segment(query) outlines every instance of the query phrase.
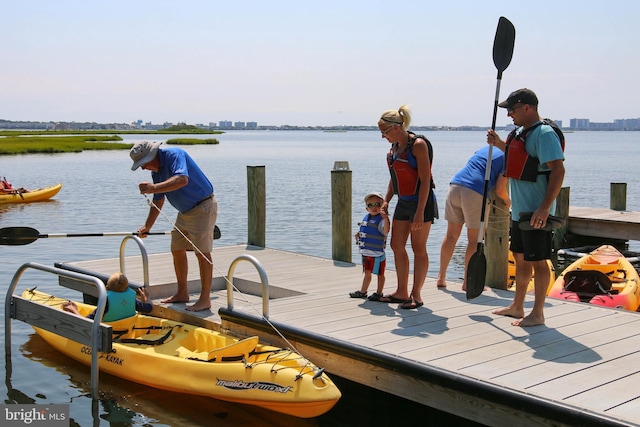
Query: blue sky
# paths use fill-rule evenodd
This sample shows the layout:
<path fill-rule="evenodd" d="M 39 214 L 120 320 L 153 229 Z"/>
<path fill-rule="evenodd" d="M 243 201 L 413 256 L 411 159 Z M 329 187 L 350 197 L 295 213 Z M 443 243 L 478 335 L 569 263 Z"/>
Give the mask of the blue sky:
<path fill-rule="evenodd" d="M 223 121 L 255 121 L 264 125 L 374 125 L 381 112 L 405 104 L 411 105 L 415 125 L 491 125 L 497 73 L 492 58 L 493 40 L 499 16 L 506 16 L 517 28 L 513 61 L 503 74 L 500 99 L 519 87 L 529 87 L 539 95 L 541 115 L 567 122 L 572 118 L 587 118 L 598 123 L 640 116 L 638 89 L 640 26 L 640 2 L 616 1 L 445 1 L 406 0 L 397 2 L 372 0 L 280 1 L 173 1 L 157 0 L 67 1 L 31 0 L 6 2 L 2 8 L 3 22 L 0 32 L 3 47 L 0 71 L 0 119 L 15 120 L 124 122 L 135 121 L 205 123 Z M 497 125 L 510 123 L 503 109 L 499 111 Z"/>

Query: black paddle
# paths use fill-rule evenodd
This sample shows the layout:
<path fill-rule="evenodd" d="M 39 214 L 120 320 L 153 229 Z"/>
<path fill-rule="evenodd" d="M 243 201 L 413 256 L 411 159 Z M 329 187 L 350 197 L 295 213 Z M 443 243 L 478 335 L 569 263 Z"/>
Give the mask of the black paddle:
<path fill-rule="evenodd" d="M 86 237 L 124 236 L 136 236 L 140 233 L 134 232 L 118 232 L 96 233 L 72 234 L 40 234 L 38 230 L 28 227 L 7 227 L 5 228 L 0 228 L 0 245 L 27 245 L 39 239 L 46 238 Z M 217 225 L 214 227 L 214 239 L 219 239 L 221 236 L 221 232 Z M 166 232 L 149 232 L 144 235 L 170 235 L 171 231 Z"/>
<path fill-rule="evenodd" d="M 488 158 L 486 167 L 480 225 L 478 237 L 477 251 L 472 256 L 467 267 L 465 282 L 466 284 L 466 299 L 470 300 L 480 295 L 484 289 L 486 277 L 486 258 L 484 252 L 484 225 L 486 206 L 491 169 L 493 144 L 489 146 Z M 504 17 L 500 17 L 495 35 L 493 49 L 493 60 L 497 70 L 497 81 L 493 113 L 492 125 L 491 129 L 495 130 L 501 80 L 503 71 L 508 67 L 511 61 L 513 53 L 515 40 L 515 29 L 512 23 Z"/>

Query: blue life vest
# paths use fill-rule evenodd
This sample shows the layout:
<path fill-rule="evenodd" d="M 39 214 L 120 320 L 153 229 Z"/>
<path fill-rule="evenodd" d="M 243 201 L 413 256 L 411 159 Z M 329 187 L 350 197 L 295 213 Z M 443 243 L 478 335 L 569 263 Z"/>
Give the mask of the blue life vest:
<path fill-rule="evenodd" d="M 386 246 L 386 235 L 380 232 L 379 226 L 383 219 L 382 215 L 371 216 L 371 214 L 368 214 L 364 217 L 363 221 L 358 223 L 360 226 L 358 242 L 361 252 L 366 251 L 363 255 L 368 256 L 379 256 L 385 254 L 384 250 Z"/>
<path fill-rule="evenodd" d="M 107 291 L 107 302 L 108 304 L 107 309 L 103 317 L 103 322 L 112 322 L 136 315 L 136 294 L 134 290 L 129 288 L 123 292 Z"/>

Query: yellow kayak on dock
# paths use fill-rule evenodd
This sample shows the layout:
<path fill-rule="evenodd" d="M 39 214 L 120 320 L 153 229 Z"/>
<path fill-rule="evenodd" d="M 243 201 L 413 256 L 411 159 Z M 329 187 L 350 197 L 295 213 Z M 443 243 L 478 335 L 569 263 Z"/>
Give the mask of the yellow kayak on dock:
<path fill-rule="evenodd" d="M 141 314 L 107 324 L 112 326 L 113 340 L 113 352 L 99 355 L 99 370 L 127 380 L 165 390 L 207 396 L 226 401 L 253 405 L 289 415 L 305 418 L 317 417 L 329 411 L 341 397 L 341 393 L 329 377 L 319 368 L 295 351 L 261 344 L 257 336 L 241 339 L 234 336 L 184 323 Z M 37 334 L 58 351 L 86 365 L 91 365 L 91 347 L 79 343 L 39 328 L 34 327 Z M 34 290 L 25 290 L 22 297 L 31 301 L 60 309 L 67 300 Z M 85 316 L 94 310 L 94 306 L 76 302 L 80 313 Z"/>
<path fill-rule="evenodd" d="M 508 258 L 508 278 L 507 289 L 510 290 L 515 291 L 515 279 L 516 273 L 515 260 L 512 252 L 509 249 Z M 556 280 L 555 275 L 555 270 L 551 261 L 547 259 L 547 263 L 550 271 L 550 277 L 548 285 L 549 290 Z M 527 289 L 527 293 L 533 293 L 535 290 L 535 284 L 534 277 L 533 274 Z"/>
<path fill-rule="evenodd" d="M 26 203 L 44 201 L 53 197 L 62 189 L 62 184 L 58 184 L 53 186 L 32 190 L 14 190 L 10 193 L 0 192 L 0 204 L 15 203 Z"/>

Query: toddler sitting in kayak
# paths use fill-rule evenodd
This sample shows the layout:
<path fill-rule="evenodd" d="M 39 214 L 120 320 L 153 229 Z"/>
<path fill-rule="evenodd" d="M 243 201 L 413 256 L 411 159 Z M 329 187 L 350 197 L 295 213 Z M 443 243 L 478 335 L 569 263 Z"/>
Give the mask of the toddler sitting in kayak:
<path fill-rule="evenodd" d="M 152 312 L 153 304 L 148 302 L 148 296 L 145 288 L 139 288 L 137 292 L 129 287 L 129 283 L 127 277 L 123 274 L 118 272 L 111 275 L 108 280 L 106 286 L 107 301 L 102 321 L 107 322 L 111 322 L 123 319 L 134 315 L 138 312 L 147 313 Z M 62 306 L 62 310 L 80 315 L 77 305 L 73 301 L 67 301 Z M 95 310 L 86 317 L 92 319 L 95 317 Z M 136 298 L 137 293 L 141 295 L 142 301 Z"/>

